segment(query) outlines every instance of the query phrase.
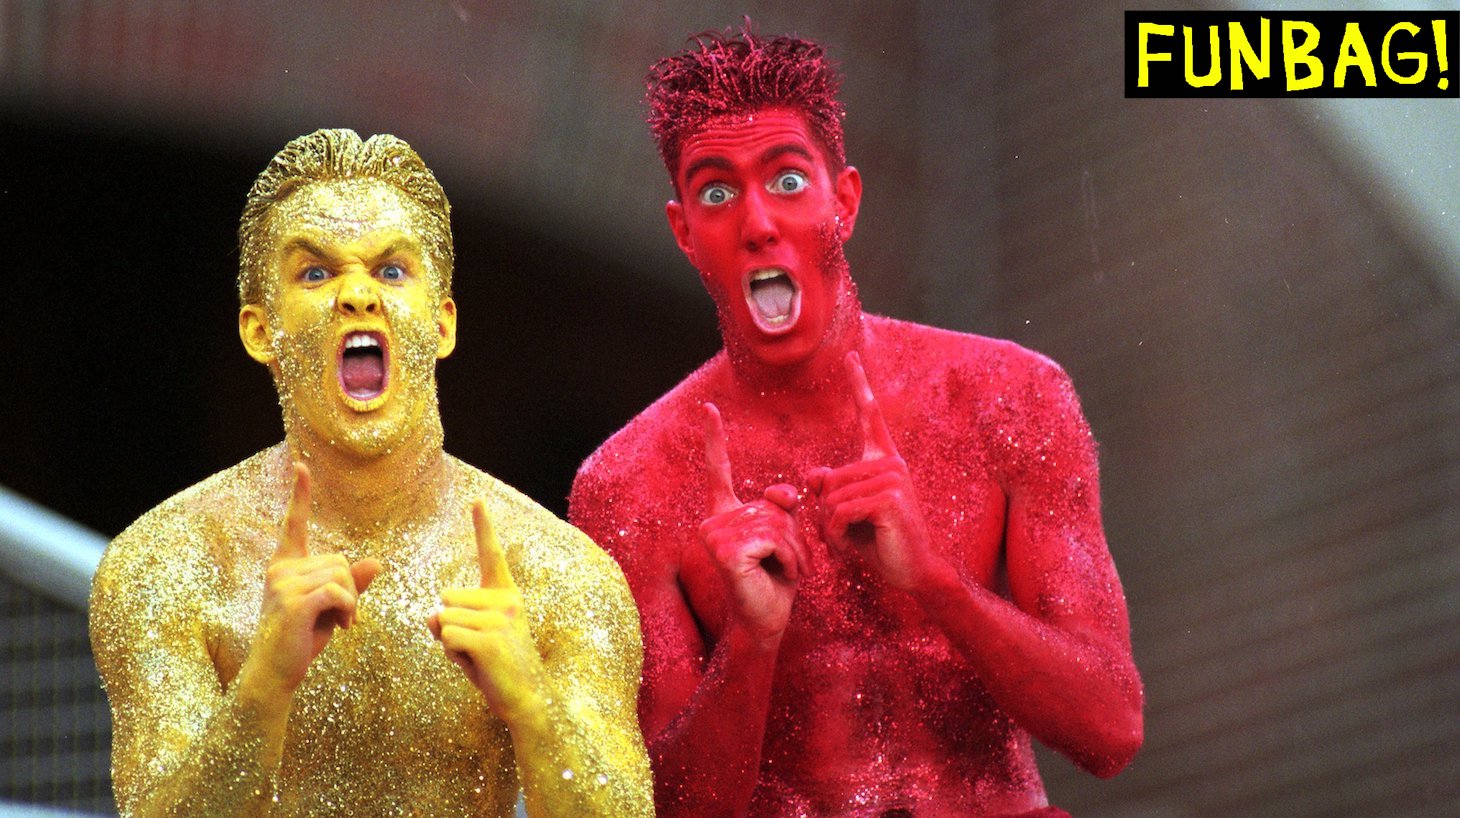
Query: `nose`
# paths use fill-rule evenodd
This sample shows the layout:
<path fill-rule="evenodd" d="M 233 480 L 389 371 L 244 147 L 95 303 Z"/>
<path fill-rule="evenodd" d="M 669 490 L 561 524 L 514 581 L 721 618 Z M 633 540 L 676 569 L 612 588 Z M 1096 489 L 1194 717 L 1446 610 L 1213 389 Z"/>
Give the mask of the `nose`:
<path fill-rule="evenodd" d="M 337 299 L 337 308 L 342 314 L 354 316 L 378 314 L 381 310 L 381 300 L 372 280 L 367 276 L 347 275 L 342 282 Z"/>
<path fill-rule="evenodd" d="M 747 249 L 751 251 L 756 251 L 775 244 L 779 237 L 775 221 L 767 202 L 757 193 L 751 192 L 743 198 L 743 216 L 741 225 L 742 239 Z"/>

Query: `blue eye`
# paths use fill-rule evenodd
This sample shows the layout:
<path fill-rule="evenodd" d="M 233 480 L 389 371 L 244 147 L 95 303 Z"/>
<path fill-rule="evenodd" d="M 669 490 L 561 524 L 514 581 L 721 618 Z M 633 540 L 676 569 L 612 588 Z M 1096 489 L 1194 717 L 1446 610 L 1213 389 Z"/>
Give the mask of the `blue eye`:
<path fill-rule="evenodd" d="M 786 194 L 798 193 L 808 185 L 809 181 L 804 173 L 798 171 L 788 170 L 775 177 L 770 186 L 771 192 Z"/>
<path fill-rule="evenodd" d="M 384 280 L 389 281 L 402 281 L 406 276 L 405 270 L 400 265 L 394 264 L 388 264 L 379 269 L 378 275 Z"/>
<path fill-rule="evenodd" d="M 726 185 L 719 183 L 714 183 L 702 189 L 698 197 L 701 203 L 712 206 L 724 205 L 734 197 L 734 191 Z"/>
<path fill-rule="evenodd" d="M 301 277 L 304 281 L 312 283 L 322 282 L 329 277 L 328 271 L 319 266 L 312 266 L 304 271 Z"/>

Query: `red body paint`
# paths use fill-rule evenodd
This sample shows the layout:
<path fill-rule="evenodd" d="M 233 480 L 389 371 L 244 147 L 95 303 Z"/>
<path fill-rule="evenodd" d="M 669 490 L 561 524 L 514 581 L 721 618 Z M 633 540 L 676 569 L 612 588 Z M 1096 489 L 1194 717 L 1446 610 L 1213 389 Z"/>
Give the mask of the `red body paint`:
<path fill-rule="evenodd" d="M 906 593 L 891 589 L 854 554 L 836 553 L 820 538 L 813 501 L 802 509 L 803 533 L 812 555 L 812 571 L 802 580 L 776 666 L 753 815 L 846 814 L 858 804 L 885 809 L 937 802 L 955 814 L 973 814 L 992 804 L 1034 809 L 1044 797 L 1026 731 L 1001 710 L 969 660 Z M 1117 654 L 1110 663 L 1124 685 L 1140 689 L 1129 662 L 1124 601 L 1101 534 L 1094 448 L 1068 380 L 1051 362 L 1007 343 L 867 316 L 861 355 L 895 441 L 913 479 L 936 551 L 954 564 L 964 581 L 1009 594 L 1004 547 L 1010 493 L 1019 492 L 1025 539 L 1042 553 L 1031 563 L 1046 566 L 1024 593 L 1029 609 L 1009 613 L 1089 629 L 1110 641 Z M 804 474 L 813 467 L 853 462 L 862 456 L 858 420 L 844 382 L 773 412 L 739 399 L 728 357 L 721 353 L 629 424 L 585 463 L 571 497 L 570 519 L 619 560 L 640 603 L 646 650 L 643 702 L 652 704 L 658 687 L 678 685 L 685 662 L 702 665 L 727 627 L 724 585 L 696 538 L 706 512 L 700 416 L 702 402 L 713 401 L 723 414 L 737 493 L 747 499 L 778 482 L 805 487 Z M 655 602 L 665 577 L 676 580 L 694 617 L 693 629 Z M 673 798 L 683 805 L 718 803 L 728 793 L 690 790 Z M 743 713 L 715 713 L 719 731 L 743 730 Z M 839 398 L 836 410 L 817 411 L 826 397 Z M 1079 748 L 1074 754 L 1100 754 L 1100 748 Z"/>
<path fill-rule="evenodd" d="M 726 348 L 617 433 L 584 463 L 570 497 L 570 520 L 620 561 L 640 609 L 646 650 L 639 716 L 651 750 L 659 814 L 846 815 L 1014 815 L 1048 808 L 1030 745 L 1035 736 L 1102 777 L 1122 768 L 1141 741 L 1141 685 L 1131 657 L 1124 597 L 1101 530 L 1096 450 L 1069 380 L 1053 362 L 1013 344 L 863 314 L 841 250 L 855 223 L 862 185 L 856 171 L 840 162 L 840 128 L 827 129 L 828 108 L 803 114 L 805 100 L 753 103 L 768 90 L 802 87 L 774 79 L 773 63 L 807 59 L 807 48 L 747 38 L 734 48 L 702 44 L 691 65 L 655 66 L 662 87 L 650 117 L 680 197 L 667 207 L 671 229 L 717 303 Z M 811 97 L 832 86 L 818 48 L 811 56 Z M 706 417 L 705 403 L 718 407 L 719 424 Z M 718 90 L 701 86 L 707 65 Z"/>

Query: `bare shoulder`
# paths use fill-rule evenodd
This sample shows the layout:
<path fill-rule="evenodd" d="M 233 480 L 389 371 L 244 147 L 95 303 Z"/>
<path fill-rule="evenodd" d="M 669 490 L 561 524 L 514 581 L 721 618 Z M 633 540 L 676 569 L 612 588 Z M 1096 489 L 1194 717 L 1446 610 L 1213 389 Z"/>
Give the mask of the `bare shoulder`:
<path fill-rule="evenodd" d="M 129 574 L 141 568 L 144 575 L 173 571 L 176 567 L 219 557 L 218 551 L 250 547 L 262 535 L 264 545 L 271 547 L 273 538 L 269 534 L 282 509 L 284 487 L 281 474 L 271 467 L 277 453 L 269 448 L 170 497 L 138 518 L 108 545 L 98 570 L 98 579 L 105 579 L 124 567 Z"/>
<path fill-rule="evenodd" d="M 148 633 L 169 623 L 196 623 L 199 611 L 217 602 L 224 591 L 223 567 L 240 563 L 239 550 L 273 547 L 272 532 L 282 508 L 278 477 L 270 474 L 274 448 L 259 453 L 176 494 L 142 515 L 108 544 L 92 582 L 90 611 L 94 645 L 124 650 L 126 646 L 106 638 L 107 634 L 136 634 L 139 628 Z M 106 650 L 98 649 L 99 660 Z"/>
<path fill-rule="evenodd" d="M 1066 377 L 1059 365 L 1047 356 L 1011 341 L 867 314 L 866 323 L 869 355 L 885 369 L 913 379 L 953 375 L 978 376 L 997 388 L 1028 379 L 1057 380 Z"/>
<path fill-rule="evenodd" d="M 671 531 L 687 523 L 674 515 L 698 506 L 703 457 L 702 405 L 716 395 L 713 385 L 727 365 L 721 352 L 632 419 L 586 459 L 576 475 L 570 497 L 569 518 L 612 555 L 632 575 L 640 559 L 660 565 L 674 562 L 647 552 L 660 547 L 678 547 Z M 675 487 L 687 493 L 684 503 L 664 497 L 665 487 Z M 650 485 L 657 487 L 653 493 L 644 490 Z"/>
<path fill-rule="evenodd" d="M 546 607 L 574 607 L 587 593 L 610 604 L 628 603 L 627 587 L 616 563 L 586 534 L 502 480 L 455 459 L 459 480 L 458 489 L 471 498 L 482 497 L 514 577 L 526 596 L 559 599 L 560 605 L 546 603 Z"/>
<path fill-rule="evenodd" d="M 1079 413 L 1078 400 L 1068 375 L 1053 359 L 1011 341 L 874 316 L 867 316 L 867 341 L 862 358 L 875 388 L 879 379 L 888 391 L 916 393 L 920 403 L 937 411 L 950 410 L 988 419 L 1006 413 L 1064 416 Z"/>
<path fill-rule="evenodd" d="M 868 315 L 864 362 L 874 389 L 884 399 L 884 408 L 895 431 L 900 420 L 905 435 L 927 443 L 928 456 L 981 457 L 1006 488 L 1033 475 L 1061 476 L 1050 469 L 1058 465 L 1093 472 L 1094 442 L 1069 375 L 1051 358 L 1013 342 Z M 911 438 L 905 455 L 916 449 Z"/>

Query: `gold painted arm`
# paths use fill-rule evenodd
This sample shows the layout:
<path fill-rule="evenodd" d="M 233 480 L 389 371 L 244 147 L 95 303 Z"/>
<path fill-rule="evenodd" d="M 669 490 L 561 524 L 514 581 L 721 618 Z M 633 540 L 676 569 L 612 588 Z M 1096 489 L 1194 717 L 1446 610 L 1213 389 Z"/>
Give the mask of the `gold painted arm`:
<path fill-rule="evenodd" d="M 271 701 L 222 691 L 201 627 L 201 613 L 214 586 L 212 573 L 202 565 L 196 543 L 155 511 L 116 539 L 107 550 L 93 584 L 90 612 L 92 648 L 110 700 L 114 728 L 112 762 L 116 798 L 121 816 L 253 816 L 268 815 L 289 701 Z"/>
<path fill-rule="evenodd" d="M 653 816 L 652 781 L 636 710 L 642 647 L 637 613 L 618 565 L 594 546 L 586 565 L 573 565 L 576 576 L 556 575 L 551 610 L 533 625 L 548 678 L 539 707 L 533 707 L 531 715 L 510 725 L 529 816 L 537 818 L 548 816 Z"/>

